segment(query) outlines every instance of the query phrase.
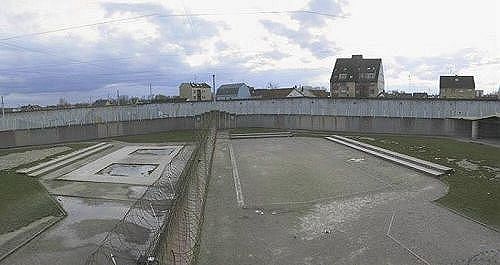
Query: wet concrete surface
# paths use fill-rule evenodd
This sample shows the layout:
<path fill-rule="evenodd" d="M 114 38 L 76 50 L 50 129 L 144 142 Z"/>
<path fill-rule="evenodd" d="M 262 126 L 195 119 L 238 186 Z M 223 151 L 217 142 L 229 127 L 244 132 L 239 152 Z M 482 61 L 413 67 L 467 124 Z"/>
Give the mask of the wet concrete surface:
<path fill-rule="evenodd" d="M 68 216 L 40 235 L 35 239 L 2 261 L 1 264 L 64 264 L 83 264 L 88 255 L 114 226 L 123 216 L 130 206 L 130 203 L 117 202 L 65 197 L 57 197 L 57 199 L 68 213 Z"/>
<path fill-rule="evenodd" d="M 113 249 L 121 258 L 125 257 L 121 264 L 134 264 L 138 252 L 148 246 L 152 239 L 151 223 L 157 228 L 161 226 L 157 218 L 165 218 L 174 195 L 158 196 L 172 187 L 160 186 L 152 190 L 152 194 L 145 197 L 146 203 L 134 203 L 147 192 L 148 186 L 117 183 L 104 183 L 58 179 L 59 177 L 123 148 L 128 145 L 124 143 L 114 143 L 117 145 L 111 149 L 76 162 L 41 177 L 40 181 L 57 200 L 68 214 L 67 216 L 6 258 L 0 262 L 1 265 L 20 264 L 38 264 L 42 265 L 63 264 L 85 264 L 98 247 L 102 244 L 104 238 L 108 235 L 106 242 L 113 244 Z M 173 167 L 182 168 L 186 161 L 177 158 L 172 161 Z M 140 154 L 138 159 L 153 159 L 162 160 L 157 155 Z M 169 178 L 168 184 L 174 185 L 178 176 L 168 174 Z M 184 152 L 191 153 L 193 148 L 189 147 Z M 153 208 L 155 212 L 154 217 L 151 213 Z M 127 219 L 121 220 L 127 213 Z M 158 147 L 151 145 L 153 149 Z M 115 231 L 109 235 L 109 231 Z"/>
<path fill-rule="evenodd" d="M 442 208 L 431 202 L 447 193 L 447 187 L 439 180 L 325 140 L 317 138 L 278 138 L 235 140 L 223 139 L 223 133 L 218 140 L 215 152 L 213 172 L 208 192 L 205 222 L 203 228 L 199 264 L 453 264 L 487 251 L 494 252 L 500 250 L 500 234 Z M 245 207 L 238 206 L 228 144 L 233 144 Z"/>

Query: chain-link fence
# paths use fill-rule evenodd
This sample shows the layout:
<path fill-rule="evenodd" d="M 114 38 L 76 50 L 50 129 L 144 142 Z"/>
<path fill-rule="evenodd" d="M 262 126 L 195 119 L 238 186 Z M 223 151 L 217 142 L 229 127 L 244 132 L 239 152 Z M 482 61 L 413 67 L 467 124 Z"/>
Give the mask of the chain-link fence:
<path fill-rule="evenodd" d="M 165 169 L 157 181 L 147 188 L 146 192 L 131 207 L 124 216 L 106 236 L 88 258 L 85 265 L 102 264 L 122 265 L 127 264 L 193 264 L 198 251 L 205 200 L 216 136 L 216 130 L 215 121 L 218 116 L 216 112 L 210 112 L 197 117 L 195 134 L 196 138 L 193 144 L 185 146 Z"/>

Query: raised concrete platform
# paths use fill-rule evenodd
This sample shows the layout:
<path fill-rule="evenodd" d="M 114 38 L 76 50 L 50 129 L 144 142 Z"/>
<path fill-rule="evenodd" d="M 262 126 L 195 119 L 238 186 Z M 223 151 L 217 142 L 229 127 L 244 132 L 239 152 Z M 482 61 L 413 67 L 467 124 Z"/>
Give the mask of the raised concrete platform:
<path fill-rule="evenodd" d="M 370 145 L 366 146 L 363 146 L 353 143 L 334 137 L 325 137 L 325 139 L 347 146 L 352 148 L 381 158 L 410 168 L 420 172 L 428 174 L 433 176 L 438 177 L 446 173 L 446 172 L 434 167 L 430 167 L 431 162 L 426 161 L 411 157 L 387 150 L 383 149 L 385 152 L 375 150 L 370 147 L 376 148 Z M 418 163 L 412 160 L 413 159 L 429 163 L 425 165 Z"/>
<path fill-rule="evenodd" d="M 159 178 L 164 170 L 182 147 L 178 145 L 160 146 L 143 146 L 135 145 L 133 146 L 126 146 L 95 161 L 81 167 L 57 179 L 66 180 L 108 183 L 116 183 L 147 186 L 150 185 Z M 139 173 L 132 169 L 129 175 L 121 173 L 126 173 L 127 169 L 121 170 L 109 170 L 111 165 L 138 165 L 155 166 L 150 172 Z M 171 152 L 156 155 L 151 153 L 145 154 L 142 150 L 165 150 L 171 148 Z"/>
<path fill-rule="evenodd" d="M 261 138 L 280 137 L 293 137 L 295 134 L 291 132 L 265 132 L 261 133 L 253 133 L 235 134 L 231 134 L 230 137 L 232 139 L 250 139 Z"/>
<path fill-rule="evenodd" d="M 399 158 L 403 160 L 423 166 L 428 168 L 433 169 L 447 173 L 453 171 L 453 169 L 445 166 L 424 160 L 396 152 L 379 147 L 375 146 L 352 139 L 345 137 L 337 135 L 333 135 L 330 137 L 334 137 L 354 144 L 360 146 L 364 147 L 392 156 Z"/>
<path fill-rule="evenodd" d="M 91 150 L 87 150 L 87 151 L 58 162 L 58 163 L 53 164 L 45 167 L 39 170 L 28 173 L 29 176 L 35 177 L 50 171 L 61 167 L 75 161 L 86 157 L 111 147 L 114 146 L 111 144 L 106 144 Z"/>

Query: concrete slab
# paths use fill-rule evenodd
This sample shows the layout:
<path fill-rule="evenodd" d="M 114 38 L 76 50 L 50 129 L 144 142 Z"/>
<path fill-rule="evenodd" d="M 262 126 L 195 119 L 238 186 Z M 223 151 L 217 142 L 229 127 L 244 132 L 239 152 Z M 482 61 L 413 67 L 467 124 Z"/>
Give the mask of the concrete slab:
<path fill-rule="evenodd" d="M 57 197 L 57 199 L 68 213 L 68 216 L 14 253 L 9 256 L 0 263 L 5 265 L 44 264 L 62 265 L 71 264 L 84 264 L 90 252 L 94 250 L 99 242 L 103 239 L 107 232 L 112 229 L 115 225 L 123 216 L 130 206 L 130 203 L 103 201 L 64 197 Z"/>
<path fill-rule="evenodd" d="M 447 187 L 438 180 L 406 168 L 323 139 L 299 137 L 237 140 L 232 142 L 239 173 L 242 194 L 247 208 L 242 208 L 238 205 L 229 150 L 229 140 L 220 137 L 217 142 L 212 178 L 209 187 L 199 260 L 199 264 L 449 264 L 469 258 L 488 250 L 494 251 L 500 249 L 500 238 L 499 234 L 430 202 L 447 193 Z"/>
<path fill-rule="evenodd" d="M 85 152 L 58 162 L 47 166 L 27 174 L 31 176 L 35 177 L 45 173 L 63 166 L 73 162 L 77 160 L 81 159 L 111 147 L 113 146 L 110 144 L 105 144 L 94 149 L 88 150 Z"/>
<path fill-rule="evenodd" d="M 451 172 L 454 169 L 439 164 L 424 160 L 396 152 L 375 146 L 358 141 L 345 137 L 337 135 L 332 135 L 332 137 L 360 146 L 385 154 L 416 164 L 422 166 L 447 173 Z"/>
<path fill-rule="evenodd" d="M 163 171 L 169 164 L 173 157 L 178 153 L 182 146 L 146 146 L 135 145 L 131 146 L 126 146 L 99 159 L 69 173 L 58 179 L 64 180 L 85 181 L 92 182 L 117 183 L 148 186 L 158 179 Z M 148 174 L 133 174 L 126 176 L 117 174 L 113 174 L 113 170 L 106 172 L 103 170 L 114 164 L 140 164 L 153 165 L 156 167 Z M 136 153 L 142 150 L 172 150 L 166 154 L 146 154 L 148 152 Z"/>
<path fill-rule="evenodd" d="M 42 182 L 51 195 L 89 198 L 110 200 L 129 201 L 131 202 L 136 200 L 142 196 L 148 187 L 144 186 L 137 186 L 125 184 L 105 183 L 82 182 L 59 180 L 53 181 L 44 181 Z"/>
<path fill-rule="evenodd" d="M 18 170 L 18 171 L 15 172 L 22 173 L 26 173 L 43 168 L 56 163 L 67 159 L 86 152 L 92 150 L 101 146 L 105 145 L 107 143 L 102 142 L 86 148 L 81 149 L 59 157 L 55 158 L 43 163 L 41 163 L 35 166 Z"/>
<path fill-rule="evenodd" d="M 397 157 L 386 154 L 354 144 L 332 137 L 325 137 L 325 139 L 353 148 L 357 150 L 362 151 L 371 155 L 379 157 L 392 162 L 396 163 L 421 172 L 426 173 L 433 176 L 438 177 L 446 173 L 426 167 L 418 164 L 401 159 Z"/>

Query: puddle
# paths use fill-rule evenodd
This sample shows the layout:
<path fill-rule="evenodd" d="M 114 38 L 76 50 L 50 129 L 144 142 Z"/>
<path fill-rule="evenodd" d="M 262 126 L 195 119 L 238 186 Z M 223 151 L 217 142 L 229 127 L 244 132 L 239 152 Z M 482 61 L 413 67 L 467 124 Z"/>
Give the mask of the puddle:
<path fill-rule="evenodd" d="M 116 163 L 108 166 L 97 173 L 97 174 L 104 175 L 120 176 L 127 177 L 134 177 L 143 176 L 143 177 L 147 176 L 154 170 L 159 166 L 155 164 L 126 164 Z"/>
<path fill-rule="evenodd" d="M 147 155 L 164 156 L 169 155 L 176 149 L 174 148 L 169 148 L 153 149 L 149 149 L 145 148 L 143 149 L 139 149 L 131 153 L 131 155 Z"/>

